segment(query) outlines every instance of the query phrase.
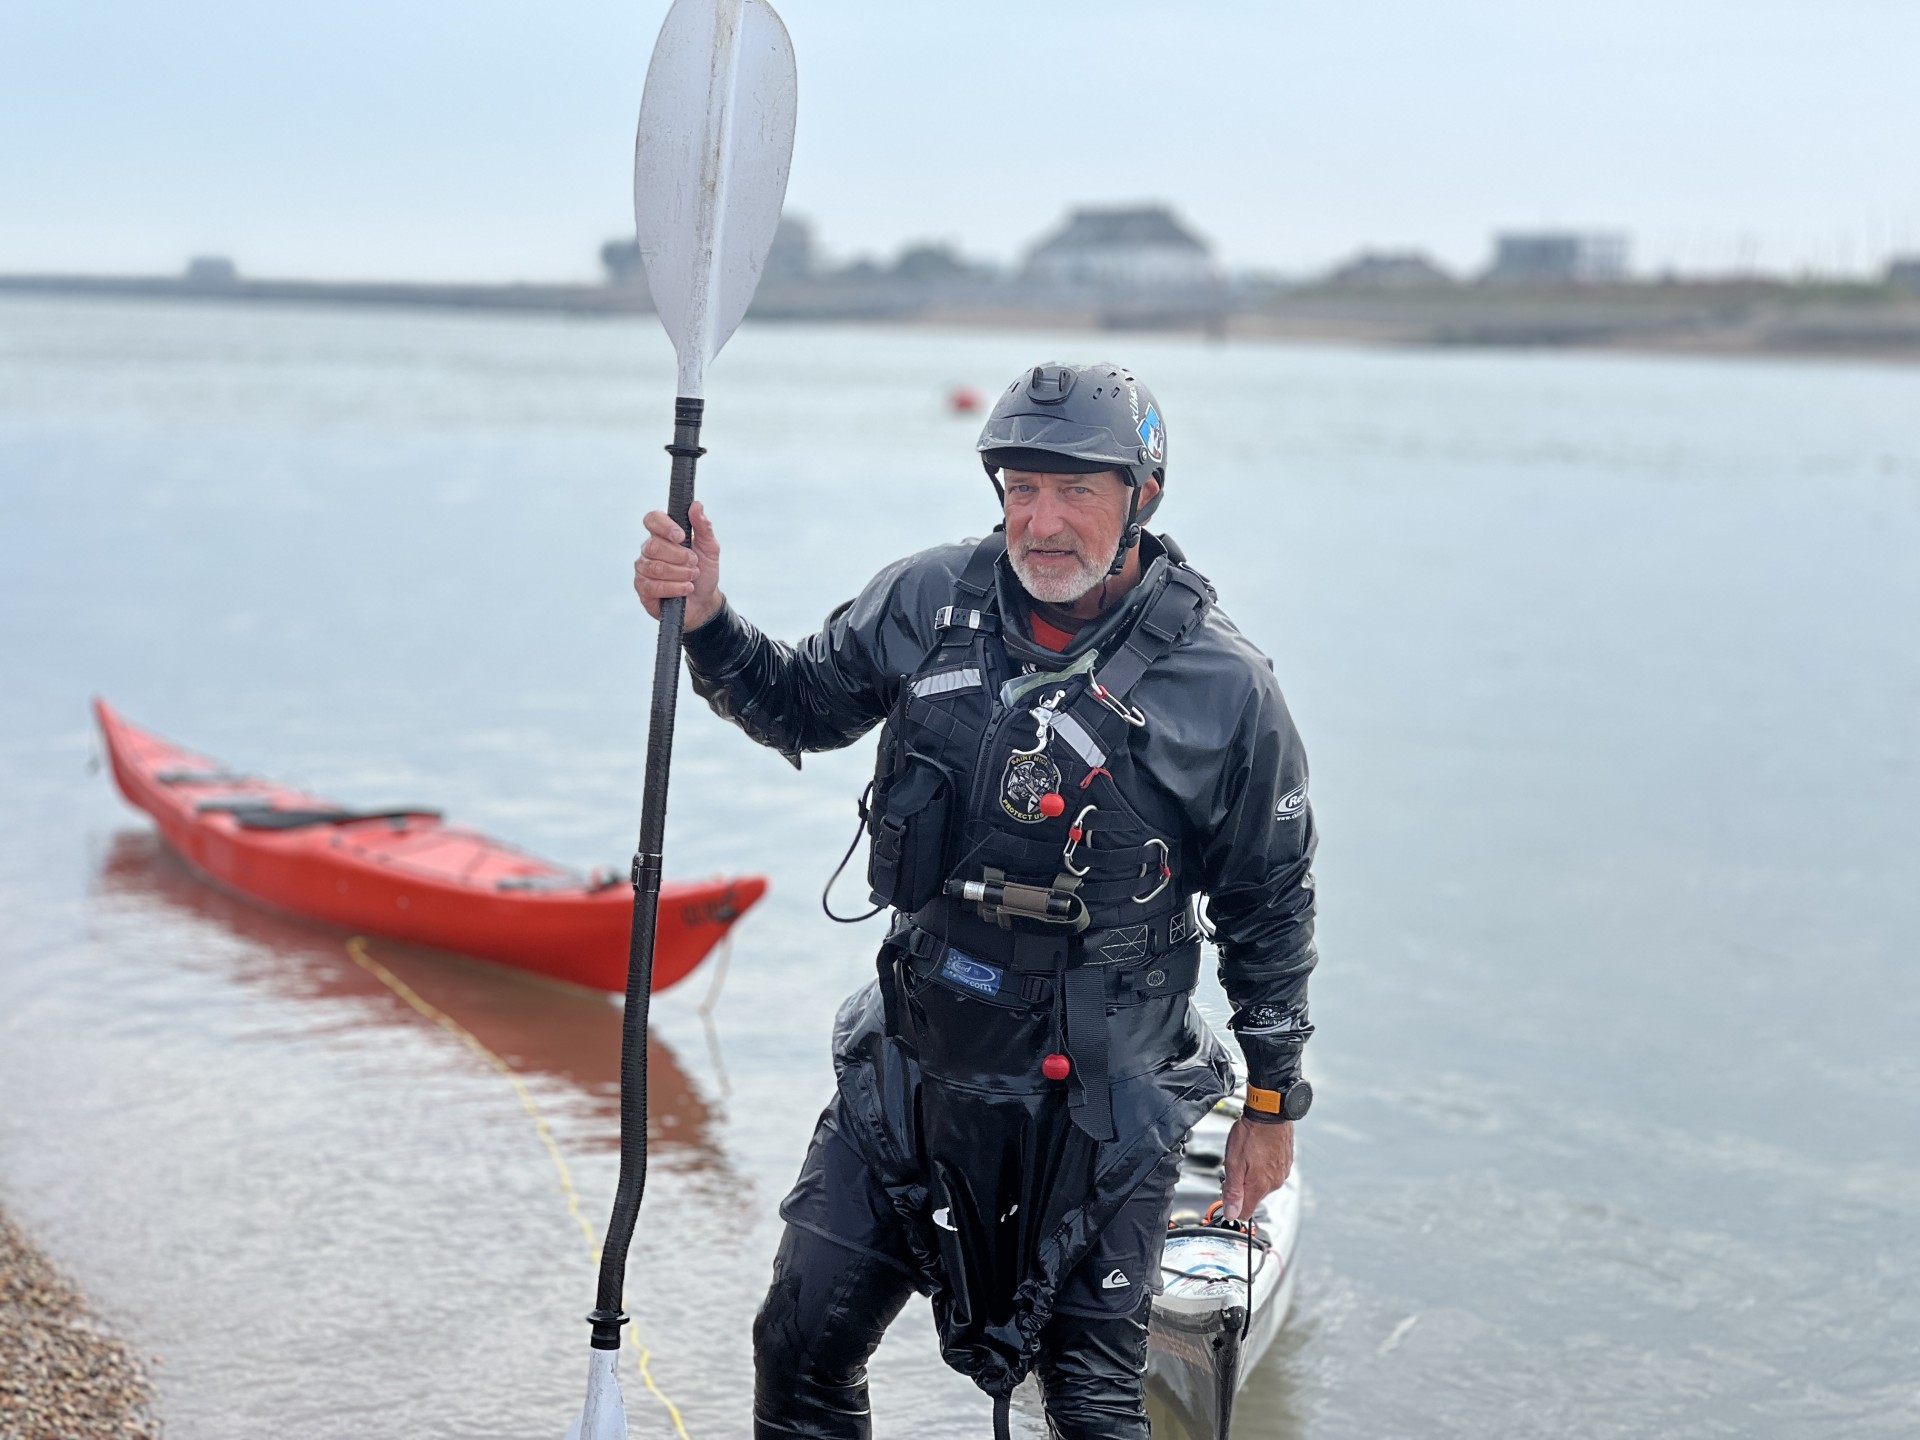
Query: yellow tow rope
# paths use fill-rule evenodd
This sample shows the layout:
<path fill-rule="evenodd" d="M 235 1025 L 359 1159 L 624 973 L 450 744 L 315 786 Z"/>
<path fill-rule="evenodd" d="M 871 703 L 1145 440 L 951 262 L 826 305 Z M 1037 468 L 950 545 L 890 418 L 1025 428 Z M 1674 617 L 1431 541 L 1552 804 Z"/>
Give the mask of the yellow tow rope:
<path fill-rule="evenodd" d="M 601 1249 L 593 1228 L 581 1209 L 579 1197 L 568 1165 L 529 1088 L 517 1072 L 461 1024 L 420 996 L 414 989 L 368 952 L 364 937 L 355 936 L 346 943 L 348 956 L 419 1014 L 447 1030 L 507 1079 L 519 1098 L 551 1160 L 569 1212 L 581 1230 L 595 1265 L 599 1262 Z M 640 1340 L 637 1326 L 629 1326 L 628 1338 L 637 1354 L 638 1369 L 646 1389 L 665 1407 L 681 1440 L 691 1440 L 679 1409 L 656 1383 L 650 1372 L 651 1350 Z"/>

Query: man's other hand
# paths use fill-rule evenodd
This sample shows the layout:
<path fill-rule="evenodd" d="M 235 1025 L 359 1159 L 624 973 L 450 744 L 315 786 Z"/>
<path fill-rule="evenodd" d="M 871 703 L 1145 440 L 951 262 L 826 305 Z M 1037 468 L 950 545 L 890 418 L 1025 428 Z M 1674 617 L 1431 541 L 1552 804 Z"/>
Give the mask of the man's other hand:
<path fill-rule="evenodd" d="M 693 545 L 685 545 L 685 533 L 664 511 L 651 511 L 643 518 L 649 537 L 634 565 L 634 588 L 648 614 L 658 620 L 663 599 L 685 597 L 684 629 L 692 631 L 717 614 L 725 600 L 718 588 L 720 547 L 702 504 L 695 500 L 689 514 L 693 529 Z"/>
<path fill-rule="evenodd" d="M 1292 1122 L 1266 1123 L 1236 1120 L 1229 1132 L 1224 1158 L 1222 1192 L 1226 1220 L 1246 1219 L 1266 1196 L 1281 1187 L 1292 1169 L 1294 1151 L 1294 1126 Z"/>

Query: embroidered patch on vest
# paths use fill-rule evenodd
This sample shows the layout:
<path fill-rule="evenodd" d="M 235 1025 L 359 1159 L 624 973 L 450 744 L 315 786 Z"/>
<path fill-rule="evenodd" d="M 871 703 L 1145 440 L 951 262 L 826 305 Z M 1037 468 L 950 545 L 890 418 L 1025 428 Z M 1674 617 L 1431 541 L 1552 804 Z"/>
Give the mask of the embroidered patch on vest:
<path fill-rule="evenodd" d="M 1005 972 L 1000 968 L 975 959 L 955 949 L 950 949 L 940 972 L 942 978 L 962 987 L 987 996 L 999 995 Z"/>
<path fill-rule="evenodd" d="M 1043 752 L 1015 752 L 1009 759 L 1001 782 L 1000 797 L 1003 808 L 1012 818 L 1023 823 L 1039 823 L 1048 818 L 1039 807 L 1043 796 L 1058 793 L 1062 783 L 1061 772 L 1051 758 Z"/>

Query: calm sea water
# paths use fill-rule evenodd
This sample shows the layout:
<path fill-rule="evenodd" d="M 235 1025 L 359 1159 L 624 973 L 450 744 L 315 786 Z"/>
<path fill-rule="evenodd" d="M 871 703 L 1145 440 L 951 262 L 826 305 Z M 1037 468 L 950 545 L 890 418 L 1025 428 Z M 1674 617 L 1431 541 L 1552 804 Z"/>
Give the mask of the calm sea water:
<path fill-rule="evenodd" d="M 1249 1384 L 1244 1437 L 1905 1436 L 1920 1432 L 1920 764 L 1920 372 L 1859 366 L 1210 346 L 1174 339 L 757 327 L 739 335 L 713 376 L 703 490 L 721 528 L 729 593 L 770 631 L 797 637 L 893 556 L 991 524 L 991 495 L 942 396 L 1048 357 L 1126 357 L 1154 383 L 1171 424 L 1171 492 L 1162 517 L 1277 665 L 1314 760 L 1324 914 L 1312 1069 L 1322 1097 L 1301 1138 L 1311 1200 L 1297 1319 Z M 559 1436 L 582 1391 L 593 1268 L 532 1125 L 503 1077 L 356 968 L 337 934 L 257 912 L 194 881 L 96 771 L 88 696 L 215 756 L 355 802 L 421 802 L 575 865 L 623 864 L 636 822 L 652 635 L 626 587 L 641 512 L 664 494 L 671 357 L 647 324 L 7 301 L 0 314 L 0 1193 L 158 1365 L 162 1409 L 179 1439 Z M 748 1431 L 749 1337 L 787 1185 L 831 1082 L 825 1047 L 834 1004 L 866 976 L 876 934 L 823 921 L 815 896 L 849 830 L 870 747 L 791 769 L 696 708 L 682 708 L 669 870 L 768 872 L 774 893 L 744 924 L 709 1028 L 706 971 L 657 1004 L 655 1160 L 629 1292 L 659 1383 L 698 1440 Z M 618 1013 L 610 1004 L 452 958 L 375 943 L 374 952 L 527 1076 L 599 1224 L 613 1183 Z M 874 1367 L 880 1434 L 984 1435 L 985 1401 L 941 1368 L 916 1308 Z M 629 1373 L 635 1435 L 671 1429 Z"/>

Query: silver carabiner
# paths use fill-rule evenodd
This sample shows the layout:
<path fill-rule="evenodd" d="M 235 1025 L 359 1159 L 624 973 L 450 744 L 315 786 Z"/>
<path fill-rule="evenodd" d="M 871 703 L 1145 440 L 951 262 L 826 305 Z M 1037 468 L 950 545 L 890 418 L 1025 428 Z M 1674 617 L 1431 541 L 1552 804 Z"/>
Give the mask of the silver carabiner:
<path fill-rule="evenodd" d="M 1022 753 L 1040 753 L 1048 748 L 1053 723 L 1057 716 L 1057 707 L 1067 693 L 1063 688 L 1041 702 L 1039 706 L 1029 709 L 1028 713 L 1036 725 L 1036 741 L 1032 751 Z"/>
<path fill-rule="evenodd" d="M 1128 705 L 1110 692 L 1098 681 L 1097 677 L 1090 677 L 1091 693 L 1096 700 L 1118 715 L 1131 726 L 1144 728 L 1146 724 L 1144 713 L 1137 708 Z"/>
<path fill-rule="evenodd" d="M 1070 826 L 1062 858 L 1064 869 L 1076 876 L 1085 876 L 1091 867 L 1091 859 L 1085 867 L 1074 864 L 1075 851 L 1085 835 L 1084 824 L 1088 816 L 1097 811 L 1097 805 L 1090 804 L 1085 806 Z"/>
<path fill-rule="evenodd" d="M 1163 840 L 1152 838 L 1147 843 L 1158 848 L 1160 852 L 1160 877 L 1156 886 L 1144 895 L 1130 897 L 1132 903 L 1144 905 L 1153 899 L 1165 889 L 1172 879 L 1169 848 Z"/>

